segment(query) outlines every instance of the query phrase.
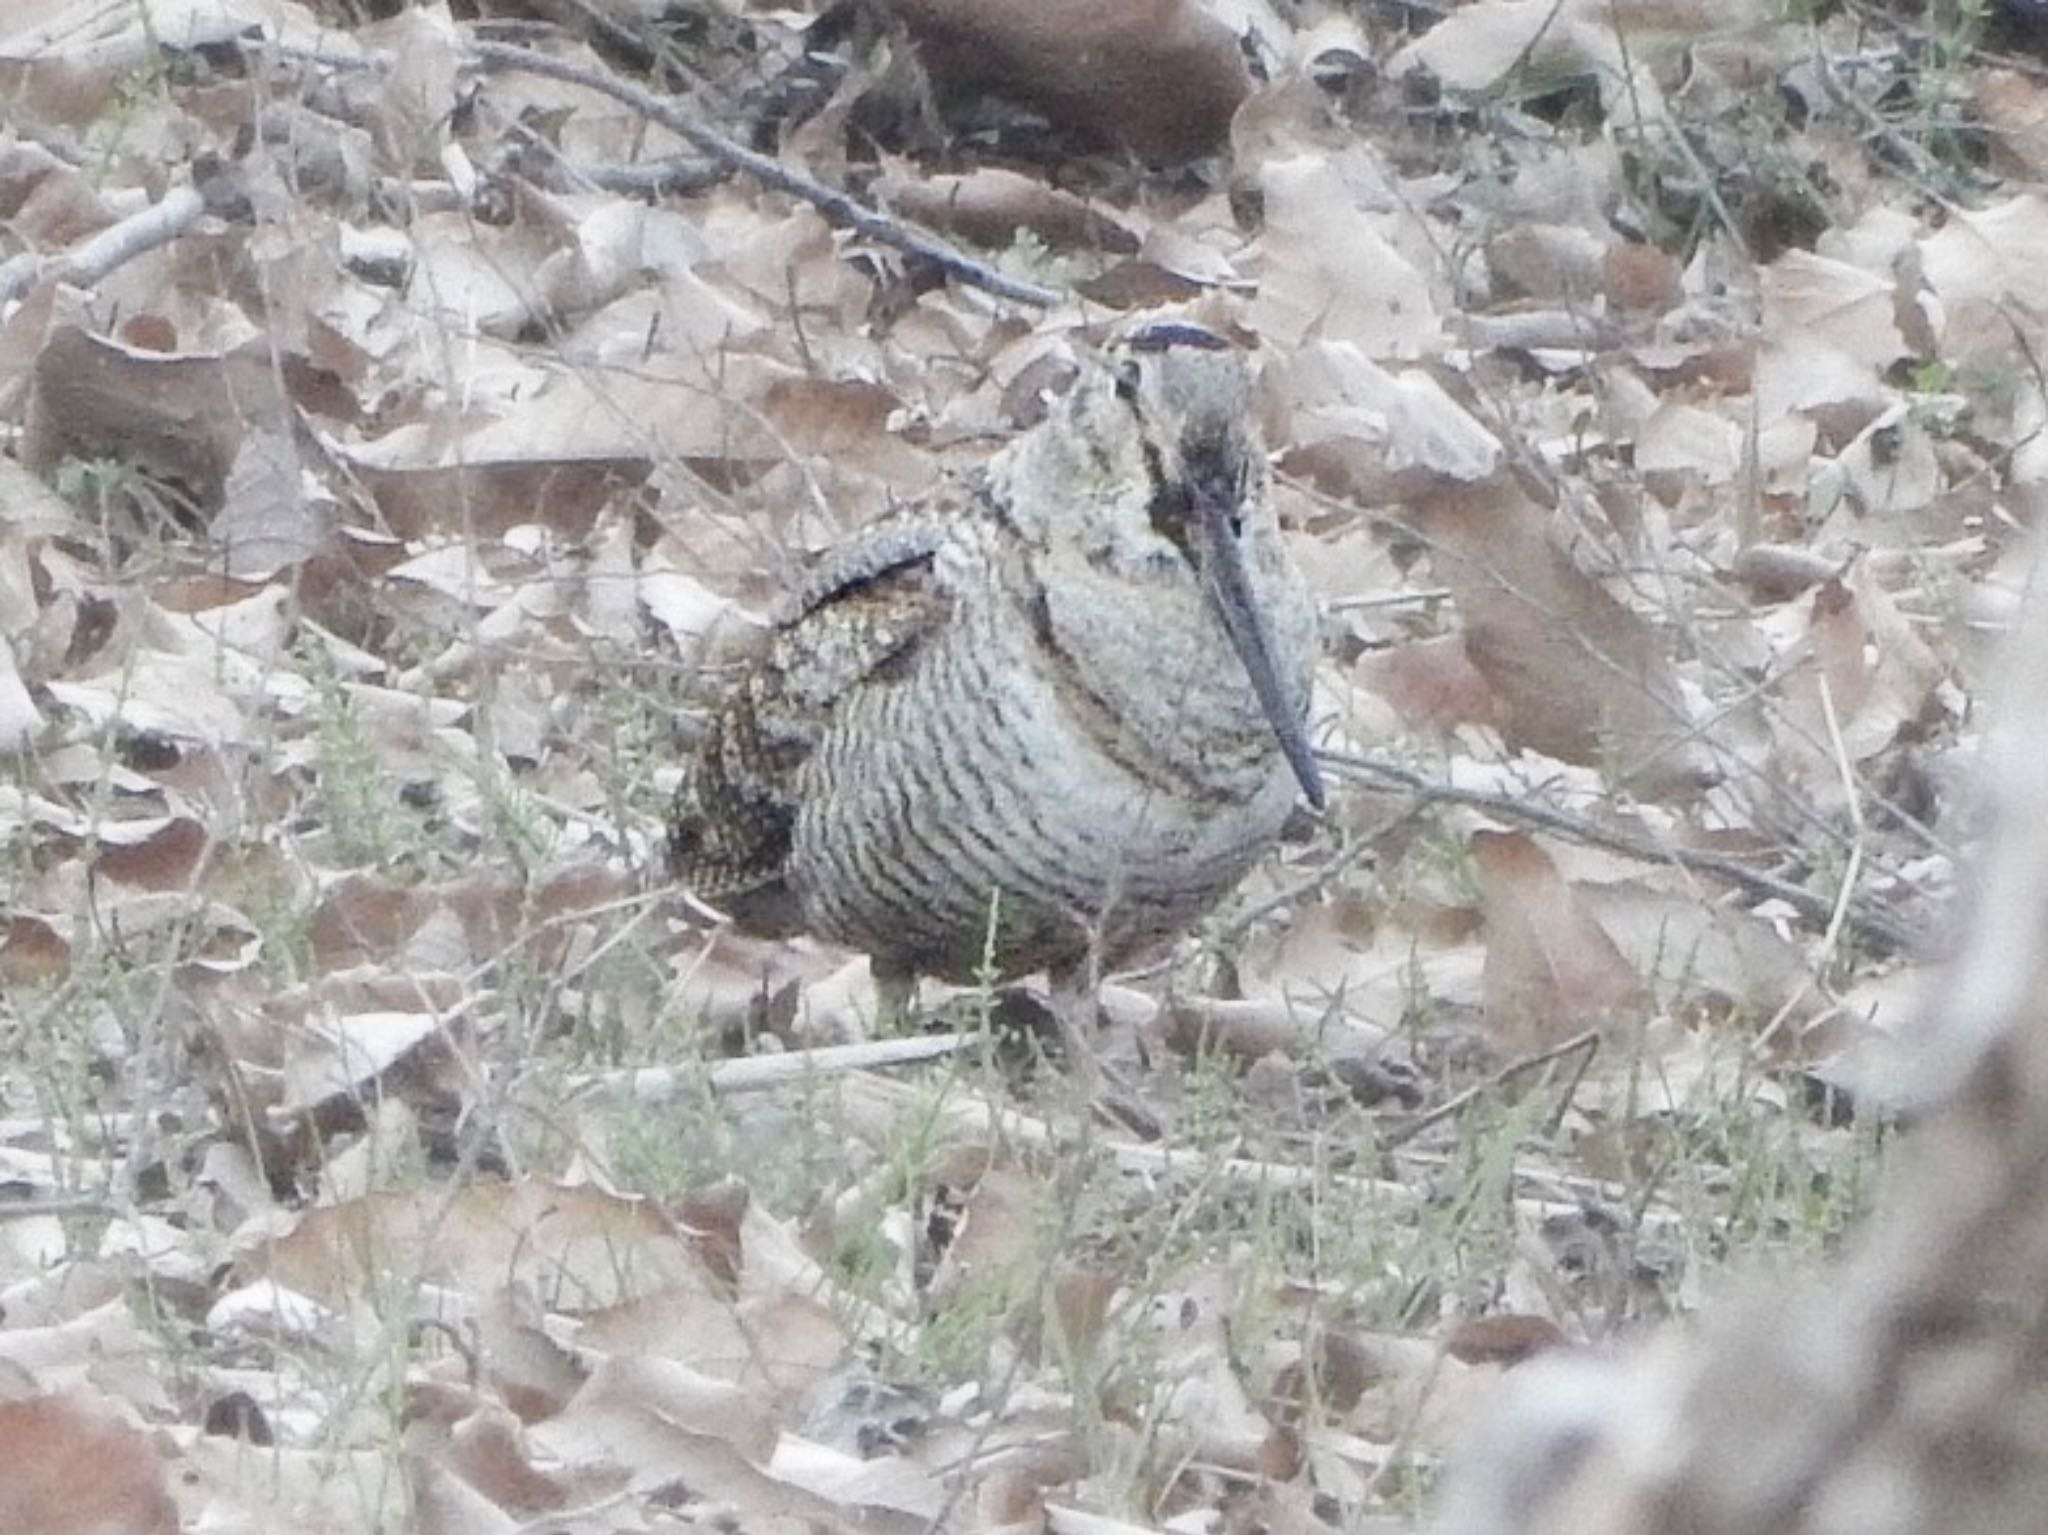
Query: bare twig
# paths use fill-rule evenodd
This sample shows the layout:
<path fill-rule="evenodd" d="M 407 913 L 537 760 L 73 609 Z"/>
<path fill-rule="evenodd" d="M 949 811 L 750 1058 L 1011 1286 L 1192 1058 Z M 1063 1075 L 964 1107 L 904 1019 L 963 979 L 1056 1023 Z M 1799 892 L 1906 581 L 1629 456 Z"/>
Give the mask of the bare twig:
<path fill-rule="evenodd" d="M 665 99 L 598 69 L 527 49 L 480 42 L 471 51 L 485 69 L 524 72 L 564 81 L 604 94 L 671 130 L 698 150 L 774 189 L 804 200 L 832 222 L 936 266 L 949 277 L 1012 301 L 1040 308 L 1055 306 L 1066 297 L 1058 291 L 1007 276 L 952 246 L 742 144 L 688 116 Z"/>
<path fill-rule="evenodd" d="M 577 1079 L 575 1086 L 601 1086 L 623 1089 L 636 1098 L 660 1097 L 694 1081 L 706 1081 L 715 1092 L 730 1093 L 760 1090 L 820 1076 L 923 1061 L 955 1053 L 980 1037 L 971 1032 L 890 1039 L 718 1061 L 707 1066 L 661 1067 L 593 1074 Z"/>
<path fill-rule="evenodd" d="M 1826 930 L 1836 919 L 1837 901 L 1723 855 L 1630 836 L 1556 809 L 1509 796 L 1436 783 L 1415 771 L 1387 761 L 1352 754 L 1322 751 L 1319 760 L 1342 771 L 1376 777 L 1431 801 L 1464 805 L 1520 825 L 1537 828 L 1580 843 L 1647 862 L 1671 864 L 1727 880 L 1755 898 L 1782 900 L 1801 916 Z M 1867 943 L 1882 951 L 1925 957 L 1934 949 L 1933 935 L 1909 926 L 1901 917 L 1869 900 L 1853 900 L 1844 907 L 1846 924 Z"/>
<path fill-rule="evenodd" d="M 1515 1078 L 1578 1052 L 1583 1052 L 1589 1058 L 1597 1052 L 1601 1037 L 1598 1029 L 1586 1029 L 1561 1042 L 1511 1061 L 1482 1081 L 1473 1084 L 1426 1112 L 1403 1124 L 1392 1128 L 1380 1138 L 1381 1150 L 1389 1150 L 1410 1140 L 1432 1126 L 1458 1113 L 1481 1096 L 1499 1090 Z"/>

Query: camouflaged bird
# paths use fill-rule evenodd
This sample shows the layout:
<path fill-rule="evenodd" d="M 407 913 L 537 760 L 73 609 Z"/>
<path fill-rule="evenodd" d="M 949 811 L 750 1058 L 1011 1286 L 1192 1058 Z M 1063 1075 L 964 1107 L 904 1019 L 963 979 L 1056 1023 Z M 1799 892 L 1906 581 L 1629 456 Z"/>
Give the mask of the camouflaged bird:
<path fill-rule="evenodd" d="M 1152 324 L 1094 360 L 1066 398 L 973 476 L 922 506 L 880 519 L 824 553 L 764 653 L 725 695 L 678 794 L 670 844 L 676 873 L 699 896 L 763 937 L 806 932 L 869 953 L 884 993 L 905 1002 L 919 974 L 961 981 L 1050 970 L 1055 988 L 1179 932 L 1228 892 L 1274 841 L 1298 794 L 1320 808 L 1325 792 L 1304 731 L 1316 641 L 1313 601 L 1281 543 L 1242 357 L 1213 333 L 1187 324 Z"/>

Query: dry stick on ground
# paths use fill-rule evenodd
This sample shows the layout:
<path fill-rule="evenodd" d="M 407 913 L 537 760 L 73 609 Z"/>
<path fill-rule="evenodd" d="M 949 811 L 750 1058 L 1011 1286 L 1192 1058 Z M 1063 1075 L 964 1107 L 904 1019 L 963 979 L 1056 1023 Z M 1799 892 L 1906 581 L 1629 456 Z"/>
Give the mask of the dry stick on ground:
<path fill-rule="evenodd" d="M 161 200 L 93 235 L 63 254 L 45 257 L 27 253 L 0 264 L 0 304 L 6 304 L 44 280 L 58 280 L 82 287 L 92 287 L 118 267 L 179 237 L 195 222 L 205 207 L 200 193 L 187 185 L 169 189 Z"/>
<path fill-rule="evenodd" d="M 1516 1376 L 1490 1432 L 1453 1483 L 1439 1528 L 1454 1535 L 1618 1535 L 1625 1531 L 1683 1529 L 1691 1535 L 1981 1535 L 2039 1527 L 2048 1497 L 2048 1029 L 2048 717 L 2035 696 L 2048 667 L 2048 592 L 2038 567 L 2020 632 L 2006 662 L 2006 697 L 1980 762 L 1989 823 L 1977 889 L 1956 957 L 1910 1040 L 1929 1111 L 1868 1229 L 1826 1274 L 1769 1288 L 1630 1360 L 1538 1362 Z"/>
<path fill-rule="evenodd" d="M 968 1048 L 979 1040 L 976 1034 L 957 1032 L 900 1039 L 886 1039 L 701 1063 L 686 1067 L 655 1067 L 583 1074 L 572 1078 L 570 1085 L 577 1090 L 594 1087 L 626 1092 L 636 1099 L 662 1098 L 701 1082 L 720 1094 L 763 1090 L 851 1071 L 869 1071 L 888 1066 L 921 1063 Z"/>
<path fill-rule="evenodd" d="M 1757 870 L 1730 856 L 1629 836 L 1573 815 L 1504 794 L 1462 789 L 1431 781 L 1426 775 L 1385 760 L 1322 750 L 1318 760 L 1346 772 L 1379 778 L 1428 800 L 1469 806 L 1508 821 L 1647 862 L 1672 864 L 1726 880 L 1758 899 L 1780 899 L 1808 920 L 1826 928 L 1837 915 L 1838 900 Z M 1867 901 L 1854 901 L 1847 908 L 1846 925 L 1881 950 L 1923 957 L 1933 948 L 1934 935 Z"/>
<path fill-rule="evenodd" d="M 492 43 L 476 43 L 471 49 L 476 60 L 487 69 L 530 73 L 571 83 L 607 95 L 668 128 L 700 151 L 770 187 L 808 202 L 830 221 L 930 263 L 950 277 L 1009 300 L 1041 308 L 1054 306 L 1066 297 L 1059 291 L 1008 277 L 941 240 L 912 227 L 697 122 L 663 98 L 601 70 L 531 50 Z"/>

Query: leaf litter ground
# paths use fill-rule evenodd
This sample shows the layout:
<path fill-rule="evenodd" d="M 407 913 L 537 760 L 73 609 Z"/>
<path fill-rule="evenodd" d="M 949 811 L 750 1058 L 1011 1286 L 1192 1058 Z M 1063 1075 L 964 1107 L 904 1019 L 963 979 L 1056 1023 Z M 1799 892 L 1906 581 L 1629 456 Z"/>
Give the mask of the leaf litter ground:
<path fill-rule="evenodd" d="M 1010 7 L 976 8 L 1024 101 L 971 126 L 930 106 L 980 87 L 938 43 L 956 8 L 903 3 L 879 32 L 794 12 L 722 13 L 667 44 L 692 116 L 889 211 L 850 233 L 580 80 L 631 75 L 616 51 L 530 28 L 570 78 L 475 66 L 499 26 L 428 6 L 383 19 L 265 0 L 136 10 L 42 0 L 0 26 L 0 376 L 11 450 L 0 462 L 0 1036 L 0 1302 L 12 1462 L 0 1488 L 38 1529 L 642 1530 L 692 1523 L 1342 1529 L 1417 1517 L 1455 1440 L 1531 1353 L 1601 1347 L 1691 1308 L 1731 1270 L 1826 1249 L 1868 1201 L 1889 1116 L 1913 1102 L 1894 1047 L 1949 908 L 1981 682 L 2022 590 L 2041 451 L 2042 79 L 2024 44 L 1850 7 L 1817 24 L 1750 7 L 1470 4 L 1444 18 L 1181 5 L 1112 52 L 1159 66 L 1093 80 Z M 662 879 L 659 821 L 696 721 L 812 548 L 970 464 L 1031 419 L 1118 315 L 1166 306 L 1255 342 L 1285 518 L 1327 611 L 1316 729 L 1344 788 L 1200 934 L 1104 990 L 1103 1051 L 1133 1096 L 1103 1118 L 1036 1045 L 1028 1000 L 928 994 L 932 1037 L 878 1039 L 865 964 L 815 945 L 743 939 Z M 886 229 L 912 219 L 960 244 L 965 275 L 943 284 Z M 974 267 L 1058 302 L 1021 305 L 976 286 Z"/>

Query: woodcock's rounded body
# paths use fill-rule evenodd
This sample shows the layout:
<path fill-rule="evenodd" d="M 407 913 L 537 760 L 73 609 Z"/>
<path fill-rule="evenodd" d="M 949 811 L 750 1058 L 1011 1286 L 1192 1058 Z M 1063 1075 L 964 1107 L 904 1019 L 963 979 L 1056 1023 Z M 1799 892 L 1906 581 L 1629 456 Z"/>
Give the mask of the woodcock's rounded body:
<path fill-rule="evenodd" d="M 1321 788 L 1303 734 L 1315 647 L 1313 603 L 1280 541 L 1240 360 L 1205 332 L 1177 326 L 1139 333 L 1118 367 L 1099 369 L 952 501 L 884 520 L 826 554 L 796 611 L 722 705 L 680 795 L 673 847 L 680 875 L 754 931 L 806 931 L 871 953 L 880 971 L 971 980 L 989 967 L 1004 976 L 1120 959 L 1187 926 L 1226 893 L 1273 843 L 1299 792 L 1320 803 Z"/>

